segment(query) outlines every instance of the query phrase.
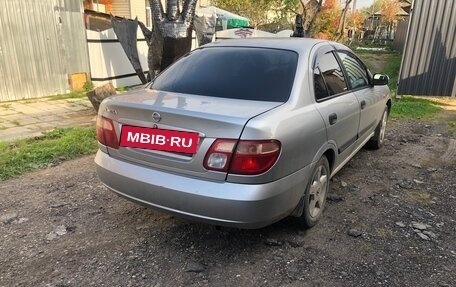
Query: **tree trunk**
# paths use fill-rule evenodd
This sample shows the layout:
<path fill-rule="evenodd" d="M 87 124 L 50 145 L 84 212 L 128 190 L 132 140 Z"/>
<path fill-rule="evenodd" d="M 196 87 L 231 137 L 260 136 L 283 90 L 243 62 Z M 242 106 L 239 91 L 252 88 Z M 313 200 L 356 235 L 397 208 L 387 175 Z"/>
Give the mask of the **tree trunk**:
<path fill-rule="evenodd" d="M 316 8 L 313 14 L 311 19 L 310 20 L 306 30 L 306 35 L 308 35 L 310 36 L 317 16 L 321 10 L 322 4 L 323 4 L 323 0 L 319 0 Z"/>
<path fill-rule="evenodd" d="M 179 6 L 179 0 L 167 0 L 166 5 L 166 13 L 160 0 L 150 0 L 150 6 L 152 10 L 153 26 L 153 30 L 149 31 L 142 24 L 141 27 L 149 45 L 149 53 L 148 58 L 149 72 L 151 79 L 159 72 L 165 69 L 174 62 L 191 50 L 193 19 L 195 12 L 197 0 L 185 0 L 181 10 Z"/>
<path fill-rule="evenodd" d="M 341 40 L 343 38 L 345 26 L 345 21 L 348 8 L 352 0 L 347 0 L 344 8 L 339 19 L 339 23 L 337 31 L 334 36 L 334 40 L 337 41 Z"/>
<path fill-rule="evenodd" d="M 95 89 L 90 91 L 86 94 L 88 98 L 92 104 L 96 112 L 97 111 L 98 112 L 100 104 L 104 99 L 114 95 L 116 94 L 116 91 L 112 83 L 108 83 L 104 85 L 96 88 Z"/>
<path fill-rule="evenodd" d="M 307 7 L 308 5 L 311 1 L 300 0 L 300 2 L 302 9 L 302 13 L 301 13 L 303 24 L 303 25 L 308 27 L 304 29 L 303 34 L 307 37 L 311 37 L 311 33 L 317 16 L 321 10 L 322 4 L 323 4 L 323 0 L 318 0 L 318 1 L 315 7 L 313 7 L 313 10 L 309 12 L 309 8 Z"/>

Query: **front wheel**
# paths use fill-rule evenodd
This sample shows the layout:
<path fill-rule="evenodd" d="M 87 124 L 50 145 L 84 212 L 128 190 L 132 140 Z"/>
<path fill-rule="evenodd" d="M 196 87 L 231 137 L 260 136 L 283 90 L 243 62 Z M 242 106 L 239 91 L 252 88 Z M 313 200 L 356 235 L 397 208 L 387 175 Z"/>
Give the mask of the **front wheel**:
<path fill-rule="evenodd" d="M 385 109 L 382 115 L 382 117 L 375 131 L 375 133 L 371 140 L 368 143 L 368 147 L 374 149 L 379 149 L 383 146 L 386 129 L 388 114 L 388 107 L 385 107 Z"/>
<path fill-rule="evenodd" d="M 329 184 L 330 170 L 328 161 L 326 157 L 327 156 L 323 156 L 316 164 L 313 170 L 312 175 L 306 189 L 304 197 L 304 205 L 303 212 L 301 216 L 303 223 L 305 227 L 310 228 L 314 226 L 318 221 L 321 218 L 326 201 L 326 196 L 328 192 L 329 188 Z"/>

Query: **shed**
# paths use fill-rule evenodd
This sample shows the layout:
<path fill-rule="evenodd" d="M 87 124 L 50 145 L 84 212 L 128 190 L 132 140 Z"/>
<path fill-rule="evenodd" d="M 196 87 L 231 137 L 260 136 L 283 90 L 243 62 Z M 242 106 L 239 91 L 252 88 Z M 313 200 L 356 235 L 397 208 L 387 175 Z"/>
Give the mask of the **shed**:
<path fill-rule="evenodd" d="M 455 79 L 456 71 L 456 0 L 415 0 L 413 3 L 401 65 L 398 80 L 397 95 L 448 96 L 456 97 L 456 83 Z"/>

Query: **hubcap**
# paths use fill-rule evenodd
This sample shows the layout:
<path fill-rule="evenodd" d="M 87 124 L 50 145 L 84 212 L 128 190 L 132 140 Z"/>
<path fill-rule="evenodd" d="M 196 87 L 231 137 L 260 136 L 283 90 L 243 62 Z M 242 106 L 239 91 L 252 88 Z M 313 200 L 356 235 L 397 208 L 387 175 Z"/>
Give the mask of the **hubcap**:
<path fill-rule="evenodd" d="M 310 188 L 309 195 L 309 208 L 310 216 L 314 218 L 318 216 L 322 211 L 326 195 L 328 177 L 328 173 L 326 169 L 323 165 L 320 165 L 314 174 Z"/>
<path fill-rule="evenodd" d="M 385 111 L 383 115 L 382 120 L 380 131 L 380 135 L 379 140 L 381 142 L 383 142 L 385 134 L 387 121 L 387 111 Z"/>

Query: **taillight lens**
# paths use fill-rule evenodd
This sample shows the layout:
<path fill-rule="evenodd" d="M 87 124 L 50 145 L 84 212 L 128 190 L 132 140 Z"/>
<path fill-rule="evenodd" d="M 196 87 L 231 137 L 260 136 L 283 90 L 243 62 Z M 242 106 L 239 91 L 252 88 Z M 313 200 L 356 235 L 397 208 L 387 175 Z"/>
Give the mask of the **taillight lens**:
<path fill-rule="evenodd" d="M 230 167 L 230 173 L 251 175 L 264 173 L 272 167 L 278 158 L 280 151 L 280 144 L 277 140 L 257 141 L 243 141 L 241 140 L 238 145 Z"/>
<path fill-rule="evenodd" d="M 237 141 L 229 139 L 217 139 L 212 145 L 206 155 L 204 162 L 204 166 L 206 169 L 220 171 L 227 171 L 230 163 L 232 154 Z"/>
<path fill-rule="evenodd" d="M 204 165 L 206 169 L 220 171 L 227 171 L 232 174 L 253 175 L 264 173 L 274 165 L 280 153 L 280 142 L 275 140 L 261 140 L 257 141 L 247 140 L 241 140 L 236 144 L 237 140 L 225 139 L 217 139 L 213 144 L 206 155 Z M 236 145 L 236 151 L 233 150 Z"/>
<path fill-rule="evenodd" d="M 98 115 L 97 120 L 97 138 L 100 143 L 106 146 L 117 149 L 119 148 L 119 143 L 117 137 L 112 120 Z"/>

